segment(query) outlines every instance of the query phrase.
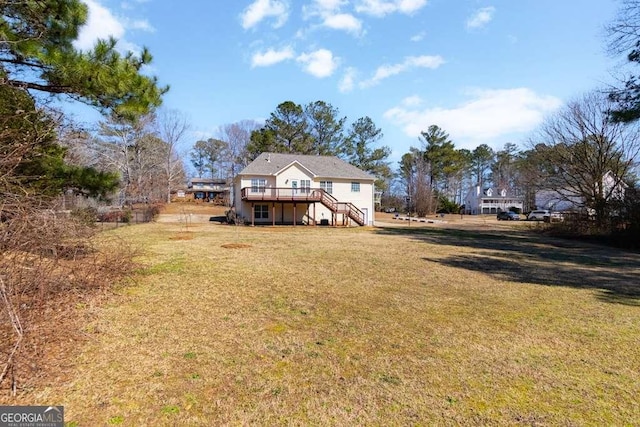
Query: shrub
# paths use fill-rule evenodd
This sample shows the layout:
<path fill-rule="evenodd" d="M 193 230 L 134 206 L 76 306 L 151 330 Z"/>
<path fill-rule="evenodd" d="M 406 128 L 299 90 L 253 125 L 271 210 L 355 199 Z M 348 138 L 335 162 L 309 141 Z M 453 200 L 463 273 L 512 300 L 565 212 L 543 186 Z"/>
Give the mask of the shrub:
<path fill-rule="evenodd" d="M 77 208 L 72 210 L 70 216 L 84 225 L 89 225 L 93 226 L 98 219 L 98 212 L 96 208 L 90 207 L 83 208 Z"/>

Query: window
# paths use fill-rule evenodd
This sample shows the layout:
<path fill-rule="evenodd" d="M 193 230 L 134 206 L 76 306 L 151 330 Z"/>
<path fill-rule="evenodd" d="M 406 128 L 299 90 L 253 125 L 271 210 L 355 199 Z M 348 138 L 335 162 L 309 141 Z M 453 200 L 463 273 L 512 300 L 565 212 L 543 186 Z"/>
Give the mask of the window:
<path fill-rule="evenodd" d="M 267 205 L 255 205 L 254 208 L 254 218 L 257 219 L 268 219 L 269 215 L 269 206 Z"/>
<path fill-rule="evenodd" d="M 360 192 L 360 183 L 358 182 L 352 182 L 351 185 L 351 192 Z"/>
<path fill-rule="evenodd" d="M 320 188 L 330 194 L 332 194 L 332 188 L 333 184 L 332 181 L 320 181 Z"/>
<path fill-rule="evenodd" d="M 251 192 L 256 193 L 256 192 L 265 193 L 266 181 L 265 179 L 252 179 L 251 182 Z"/>
<path fill-rule="evenodd" d="M 301 192 L 306 194 L 311 192 L 310 191 L 311 185 L 311 181 L 309 180 L 300 180 L 300 184 Z"/>

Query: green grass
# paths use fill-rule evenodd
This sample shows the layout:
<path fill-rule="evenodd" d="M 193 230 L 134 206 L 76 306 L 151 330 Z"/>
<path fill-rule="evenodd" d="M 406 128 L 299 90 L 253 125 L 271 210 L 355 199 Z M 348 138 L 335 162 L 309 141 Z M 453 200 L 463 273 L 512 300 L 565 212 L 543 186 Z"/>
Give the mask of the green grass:
<path fill-rule="evenodd" d="M 145 250 L 139 275 L 104 307 L 90 329 L 99 332 L 75 359 L 76 375 L 72 382 L 25 399 L 64 403 L 66 418 L 84 426 L 112 424 L 139 425 L 455 425 L 632 425 L 640 419 L 640 363 L 638 341 L 640 334 L 640 255 L 543 239 L 524 231 L 480 232 L 417 228 L 407 229 L 261 228 L 200 225 L 191 227 L 192 239 L 175 239 L 182 231 L 179 224 L 150 224 L 109 231 L 126 237 Z M 231 243 L 245 245 L 238 248 L 222 248 Z"/>

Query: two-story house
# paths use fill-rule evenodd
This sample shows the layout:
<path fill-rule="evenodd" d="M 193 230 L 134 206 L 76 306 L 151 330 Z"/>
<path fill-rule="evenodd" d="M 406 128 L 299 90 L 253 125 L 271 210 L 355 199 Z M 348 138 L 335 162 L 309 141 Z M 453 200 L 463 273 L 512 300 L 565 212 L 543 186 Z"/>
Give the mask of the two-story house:
<path fill-rule="evenodd" d="M 523 208 L 523 197 L 512 194 L 508 189 L 504 188 L 497 189 L 491 187 L 482 189 L 478 184 L 468 192 L 464 200 L 465 208 L 465 213 L 473 215 L 480 214 L 495 214 L 502 211 L 507 211 L 513 208 L 517 208 L 521 212 Z"/>
<path fill-rule="evenodd" d="M 236 176 L 234 183 L 234 206 L 237 214 L 252 224 L 263 224 L 352 225 L 372 225 L 374 220 L 374 177 L 354 166 L 334 156 L 303 155 L 275 153 L 262 153 Z"/>
<path fill-rule="evenodd" d="M 214 178 L 192 178 L 188 183 L 185 196 L 198 200 L 206 202 L 212 202 L 222 204 L 228 202 L 230 191 L 230 185 L 226 179 Z"/>

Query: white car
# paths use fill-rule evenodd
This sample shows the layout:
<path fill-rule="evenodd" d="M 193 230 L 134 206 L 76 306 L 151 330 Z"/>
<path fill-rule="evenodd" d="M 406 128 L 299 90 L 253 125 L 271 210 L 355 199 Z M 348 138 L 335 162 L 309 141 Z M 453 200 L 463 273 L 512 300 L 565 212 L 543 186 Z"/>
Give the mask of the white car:
<path fill-rule="evenodd" d="M 549 210 L 534 210 L 529 213 L 527 217 L 527 220 L 532 221 L 544 221 L 545 217 L 549 218 L 551 214 Z"/>

